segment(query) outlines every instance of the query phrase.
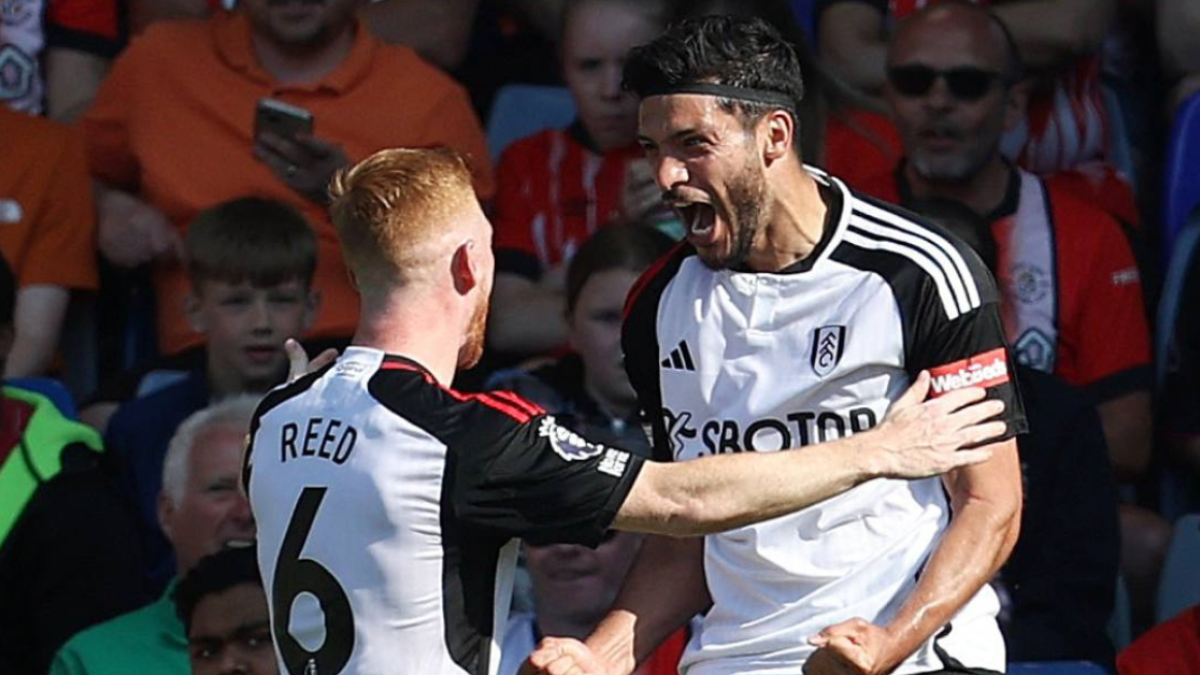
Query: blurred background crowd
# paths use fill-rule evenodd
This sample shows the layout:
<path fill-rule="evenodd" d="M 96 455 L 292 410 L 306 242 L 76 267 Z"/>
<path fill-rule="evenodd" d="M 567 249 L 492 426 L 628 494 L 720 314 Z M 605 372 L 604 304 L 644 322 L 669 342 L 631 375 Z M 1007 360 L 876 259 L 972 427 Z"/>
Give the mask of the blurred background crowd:
<path fill-rule="evenodd" d="M 1027 491 L 1022 540 L 996 580 L 1013 673 L 1033 662 L 1059 662 L 1060 672 L 1200 673 L 1200 311 L 1200 229 L 1200 3 L 1190 0 L 979 0 L 1002 25 L 1004 42 L 973 13 L 948 10 L 893 41 L 896 25 L 935 0 L 0 0 L 0 354 L 5 382 L 0 399 L 0 674 L 275 672 L 266 605 L 251 553 L 255 525 L 238 487 L 241 447 L 256 397 L 286 378 L 285 338 L 301 336 L 310 351 L 347 345 L 359 308 L 326 208 L 326 185 L 335 171 L 385 146 L 450 146 L 464 155 L 494 225 L 497 272 L 485 360 L 455 386 L 513 389 L 590 434 L 649 454 L 643 421 L 621 363 L 622 304 L 634 281 L 683 234 L 637 144 L 637 101 L 620 87 L 624 55 L 677 20 L 711 14 L 759 15 L 793 43 L 805 73 L 799 123 L 803 158 L 874 198 L 897 203 L 953 231 L 974 247 L 996 275 L 1033 432 L 1019 441 Z M 585 636 L 608 608 L 642 539 L 617 533 L 594 550 L 575 546 L 528 547 L 502 674 L 509 675 L 542 635 Z M 662 647 L 640 672 L 675 673 L 685 630 Z"/>

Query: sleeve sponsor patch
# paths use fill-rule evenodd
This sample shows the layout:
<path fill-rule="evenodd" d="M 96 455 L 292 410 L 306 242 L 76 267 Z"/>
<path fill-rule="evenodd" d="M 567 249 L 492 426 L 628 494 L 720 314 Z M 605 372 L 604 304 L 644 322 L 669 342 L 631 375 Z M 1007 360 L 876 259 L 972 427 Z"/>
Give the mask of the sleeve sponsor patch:
<path fill-rule="evenodd" d="M 930 369 L 932 393 L 930 398 L 936 398 L 956 390 L 971 387 L 991 388 L 1010 382 L 1006 353 L 1003 348 L 997 348 L 962 360 Z"/>

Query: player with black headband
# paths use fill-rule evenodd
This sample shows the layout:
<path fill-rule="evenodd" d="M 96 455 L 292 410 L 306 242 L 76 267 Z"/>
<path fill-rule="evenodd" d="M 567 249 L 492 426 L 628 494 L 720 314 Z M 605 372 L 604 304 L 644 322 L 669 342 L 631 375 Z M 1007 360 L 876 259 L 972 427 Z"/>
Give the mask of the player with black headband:
<path fill-rule="evenodd" d="M 877 430 L 790 453 L 726 456 L 679 464 L 644 461 L 625 450 L 592 441 L 559 425 L 553 416 L 512 392 L 462 394 L 449 386 L 457 369 L 475 364 L 482 352 L 488 300 L 495 272 L 491 227 L 479 206 L 465 162 L 451 151 L 399 149 L 378 152 L 334 179 L 331 210 L 363 307 L 353 344 L 333 363 L 268 394 L 255 415 L 243 476 L 257 526 L 258 551 L 281 673 L 316 674 L 494 675 L 500 657 L 495 637 L 504 634 L 518 537 L 533 543 L 599 544 L 609 528 L 678 535 L 718 531 L 792 512 L 877 477 L 926 476 L 991 458 L 989 449 L 955 451 L 1004 432 L 1003 422 L 982 422 L 1005 408 L 999 401 L 984 401 L 980 387 L 922 404 L 931 381 L 924 376 Z"/>
<path fill-rule="evenodd" d="M 1020 528 L 1021 484 L 1014 435 L 1027 427 L 1002 331 L 994 282 L 970 249 L 926 221 L 854 193 L 836 178 L 801 163 L 795 110 L 802 93 L 796 55 L 775 31 L 759 20 L 708 17 L 679 24 L 655 41 L 632 52 L 625 67 L 626 85 L 641 96 L 639 137 L 667 200 L 678 209 L 688 228 L 686 243 L 645 275 L 628 300 L 623 342 L 630 379 L 652 420 L 657 459 L 679 461 L 729 453 L 770 452 L 851 435 L 873 428 L 922 369 L 933 373 L 933 398 L 973 385 L 1006 402 L 1007 434 L 988 440 L 991 460 L 935 478 L 912 481 L 875 480 L 797 513 L 696 540 L 655 538 L 643 547 L 613 610 L 585 642 L 548 638 L 531 658 L 529 672 L 626 674 L 665 637 L 697 613 L 704 616 L 679 665 L 685 675 L 779 675 L 847 673 L 987 673 L 1005 670 L 1004 643 L 995 619 L 999 603 L 986 583 L 1010 553 Z"/>

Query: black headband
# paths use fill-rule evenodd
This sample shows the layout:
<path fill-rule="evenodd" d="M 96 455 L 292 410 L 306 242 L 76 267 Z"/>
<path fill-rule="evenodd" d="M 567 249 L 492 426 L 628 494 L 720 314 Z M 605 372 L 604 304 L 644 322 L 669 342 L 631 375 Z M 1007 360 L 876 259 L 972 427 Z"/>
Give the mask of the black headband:
<path fill-rule="evenodd" d="M 658 87 L 646 93 L 644 97 L 679 94 L 698 94 L 776 106 L 794 111 L 796 104 L 790 96 L 774 91 L 704 82 L 685 82 L 676 84 Z"/>

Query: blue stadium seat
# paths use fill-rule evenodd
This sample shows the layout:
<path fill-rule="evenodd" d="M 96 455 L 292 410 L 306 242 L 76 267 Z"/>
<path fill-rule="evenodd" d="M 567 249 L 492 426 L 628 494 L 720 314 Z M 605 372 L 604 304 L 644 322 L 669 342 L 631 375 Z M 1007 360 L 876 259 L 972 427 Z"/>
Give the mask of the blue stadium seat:
<path fill-rule="evenodd" d="M 810 49 L 815 50 L 817 42 L 817 17 L 816 8 L 817 0 L 791 0 L 790 4 L 797 23 L 804 32 L 809 44 Z"/>
<path fill-rule="evenodd" d="M 1047 661 L 1045 662 L 1023 662 L 1009 663 L 1007 671 L 1008 675 L 1110 675 L 1109 671 L 1099 664 L 1085 661 Z"/>
<path fill-rule="evenodd" d="M 1156 606 L 1156 621 L 1161 622 L 1173 617 L 1189 607 L 1200 603 L 1200 514 L 1190 514 L 1179 519 L 1175 524 L 1171 542 L 1160 578 Z"/>
<path fill-rule="evenodd" d="M 72 419 L 77 419 L 77 410 L 73 398 L 65 385 L 56 379 L 44 377 L 10 378 L 4 381 L 5 385 L 33 392 L 41 395 L 53 402 L 63 416 Z"/>
<path fill-rule="evenodd" d="M 1179 233 L 1183 228 L 1191 212 L 1200 202 L 1200 93 L 1186 100 L 1178 109 L 1167 146 L 1167 158 L 1163 178 L 1164 187 L 1162 240 L 1164 248 L 1164 259 L 1169 259 Z"/>
<path fill-rule="evenodd" d="M 559 128 L 568 126 L 576 116 L 575 104 L 567 88 L 521 84 L 511 84 L 503 87 L 497 92 L 489 112 L 486 132 L 489 150 L 493 160 L 497 160 L 505 148 L 514 141 L 547 128 Z"/>
<path fill-rule="evenodd" d="M 1154 331 L 1155 385 L 1160 396 L 1168 386 L 1169 366 L 1177 353 L 1176 341 L 1177 337 L 1176 323 L 1184 307 L 1184 296 L 1190 275 L 1200 275 L 1200 211 L 1194 211 L 1176 237 L 1165 271 L 1156 316 L 1156 323 Z M 1159 469 L 1158 492 L 1158 512 L 1171 521 L 1196 509 L 1200 495 L 1200 483 L 1191 473 L 1178 471 L 1169 465 Z"/>
<path fill-rule="evenodd" d="M 1185 223 L 1176 234 L 1173 247 L 1169 254 L 1160 297 L 1155 328 L 1155 384 L 1159 387 L 1164 385 L 1167 372 L 1168 357 L 1171 352 L 1177 318 L 1182 308 L 1183 296 L 1189 272 L 1200 267 L 1200 211 L 1186 218 Z"/>

